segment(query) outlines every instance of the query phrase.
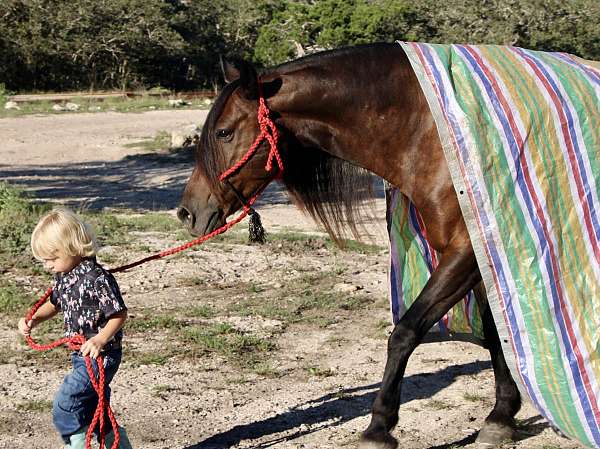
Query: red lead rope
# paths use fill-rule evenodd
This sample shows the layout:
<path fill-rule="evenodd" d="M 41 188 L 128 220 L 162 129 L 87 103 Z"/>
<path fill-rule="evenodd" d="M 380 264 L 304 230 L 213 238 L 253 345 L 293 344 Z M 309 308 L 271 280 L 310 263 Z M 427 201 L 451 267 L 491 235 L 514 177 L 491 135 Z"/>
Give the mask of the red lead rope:
<path fill-rule="evenodd" d="M 100 447 L 104 449 L 105 445 L 104 415 L 106 411 L 112 426 L 115 437 L 111 449 L 117 449 L 119 445 L 120 439 L 117 422 L 113 412 L 109 404 L 105 399 L 105 375 L 102 355 L 97 357 L 98 375 L 97 379 L 94 373 L 92 363 L 90 357 L 86 355 L 85 360 L 87 369 L 92 385 L 98 396 L 98 403 L 91 423 L 86 434 L 86 449 L 91 449 L 91 440 L 95 427 L 99 425 L 100 441 Z M 26 338 L 27 343 L 32 349 L 40 351 L 52 349 L 66 343 L 70 350 L 79 350 L 85 341 L 85 337 L 81 335 L 77 335 L 70 337 L 65 337 L 49 344 L 43 345 L 37 344 L 29 334 Z M 26 317 L 27 323 L 37 310 L 46 300 L 52 294 L 52 288 L 49 288 L 29 312 Z"/>
<path fill-rule="evenodd" d="M 109 403 L 105 398 L 105 378 L 103 360 L 101 356 L 97 356 L 98 378 L 94 374 L 92 363 L 89 356 L 85 356 L 85 362 L 93 387 L 98 395 L 98 404 L 93 418 L 86 435 L 86 449 L 91 449 L 91 440 L 95 427 L 99 427 L 101 449 L 104 448 L 105 437 L 104 422 L 105 411 L 109 417 L 115 436 L 111 449 L 117 449 L 120 441 L 117 422 Z M 261 142 L 266 139 L 271 147 L 265 168 L 266 171 L 271 171 L 274 158 L 277 162 L 280 175 L 283 170 L 283 163 L 277 148 L 278 140 L 277 128 L 269 116 L 269 110 L 263 97 L 259 97 L 258 120 L 261 132 L 245 155 L 232 167 L 219 176 L 222 182 L 241 168 L 256 151 Z M 239 216 L 208 234 L 191 241 L 183 245 L 169 249 L 128 264 L 109 270 L 112 273 L 121 272 L 150 261 L 158 259 L 181 252 L 193 246 L 201 244 L 217 235 L 225 232 L 245 218 L 251 212 L 251 207 L 266 186 L 265 184 L 245 205 Z M 71 350 L 79 350 L 85 341 L 85 337 L 81 335 L 66 337 L 45 345 L 37 344 L 29 334 L 25 339 L 32 349 L 40 351 L 49 350 L 64 344 Z M 49 288 L 33 306 L 27 314 L 25 319 L 28 323 L 37 311 L 50 296 L 53 288 Z"/>

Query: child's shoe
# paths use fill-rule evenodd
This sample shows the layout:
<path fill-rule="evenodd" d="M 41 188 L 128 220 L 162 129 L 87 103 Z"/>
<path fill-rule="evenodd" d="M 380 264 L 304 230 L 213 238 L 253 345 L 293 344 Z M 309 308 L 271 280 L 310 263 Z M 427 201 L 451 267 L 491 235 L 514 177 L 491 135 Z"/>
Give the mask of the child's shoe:
<path fill-rule="evenodd" d="M 70 444 L 65 447 L 71 449 L 85 449 L 86 434 L 89 426 L 83 428 L 78 432 L 70 436 Z"/>

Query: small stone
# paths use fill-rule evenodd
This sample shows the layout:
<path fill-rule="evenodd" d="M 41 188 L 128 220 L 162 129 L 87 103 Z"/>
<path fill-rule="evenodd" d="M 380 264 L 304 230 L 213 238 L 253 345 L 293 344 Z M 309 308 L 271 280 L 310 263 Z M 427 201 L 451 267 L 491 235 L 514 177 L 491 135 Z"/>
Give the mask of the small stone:
<path fill-rule="evenodd" d="M 12 101 L 9 101 L 5 103 L 4 109 L 7 110 L 20 110 L 20 108 L 16 102 Z"/>
<path fill-rule="evenodd" d="M 353 292 L 361 289 L 362 287 L 357 285 L 345 283 L 339 283 L 334 285 L 333 289 L 334 291 L 344 293 Z"/>
<path fill-rule="evenodd" d="M 182 99 L 169 99 L 168 102 L 171 107 L 179 107 L 184 106 L 189 104 L 189 103 Z"/>

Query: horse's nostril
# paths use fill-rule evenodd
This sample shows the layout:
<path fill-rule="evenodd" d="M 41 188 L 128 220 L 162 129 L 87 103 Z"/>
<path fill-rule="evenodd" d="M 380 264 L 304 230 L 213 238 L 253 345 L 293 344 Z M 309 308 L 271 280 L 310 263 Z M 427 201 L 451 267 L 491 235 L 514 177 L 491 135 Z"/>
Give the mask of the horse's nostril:
<path fill-rule="evenodd" d="M 187 226 L 189 226 L 193 225 L 193 216 L 184 206 L 180 207 L 177 213 L 177 216 L 182 223 Z"/>

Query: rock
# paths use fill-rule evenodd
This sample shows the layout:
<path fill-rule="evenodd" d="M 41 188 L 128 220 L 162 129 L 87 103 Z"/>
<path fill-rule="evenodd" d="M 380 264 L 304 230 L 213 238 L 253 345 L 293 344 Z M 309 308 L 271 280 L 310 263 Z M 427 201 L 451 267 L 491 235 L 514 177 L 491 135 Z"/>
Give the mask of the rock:
<path fill-rule="evenodd" d="M 333 286 L 333 290 L 337 292 L 346 293 L 353 292 L 361 289 L 361 286 L 345 283 L 338 283 Z"/>
<path fill-rule="evenodd" d="M 7 101 L 5 104 L 4 109 L 7 110 L 20 110 L 20 108 L 16 102 L 12 101 Z"/>
<path fill-rule="evenodd" d="M 65 108 L 66 110 L 74 112 L 74 111 L 78 111 L 80 107 L 78 104 L 70 102 L 69 102 L 65 104 Z"/>
<path fill-rule="evenodd" d="M 171 132 L 171 148 L 182 148 L 187 146 L 194 145 L 198 142 L 200 135 L 201 131 L 196 124 L 192 124 Z"/>
<path fill-rule="evenodd" d="M 56 111 L 65 111 L 66 109 L 65 107 L 59 104 L 54 104 L 52 107 L 53 110 Z"/>
<path fill-rule="evenodd" d="M 189 105 L 189 103 L 182 99 L 169 99 L 168 101 L 170 106 L 173 107 L 181 107 L 187 105 Z"/>
<path fill-rule="evenodd" d="M 212 100 L 207 98 L 205 100 L 204 98 L 203 104 L 207 106 L 211 105 L 212 104 Z"/>

